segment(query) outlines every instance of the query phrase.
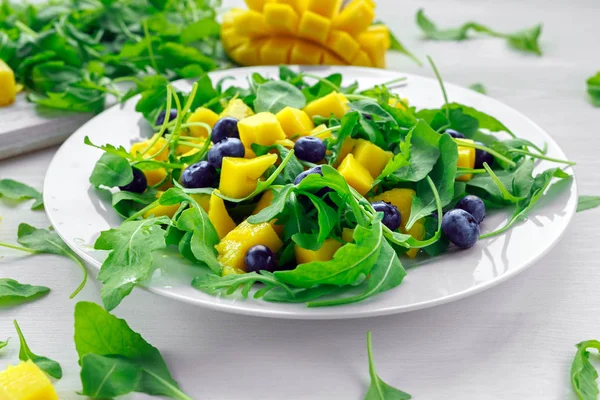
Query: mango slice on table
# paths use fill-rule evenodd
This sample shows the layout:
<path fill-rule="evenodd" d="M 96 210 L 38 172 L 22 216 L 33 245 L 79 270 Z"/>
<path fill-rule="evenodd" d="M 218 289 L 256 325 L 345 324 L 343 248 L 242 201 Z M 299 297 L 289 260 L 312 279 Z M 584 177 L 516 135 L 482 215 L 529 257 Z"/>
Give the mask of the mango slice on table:
<path fill-rule="evenodd" d="M 220 191 L 223 195 L 234 198 L 242 198 L 247 196 L 255 190 L 259 179 L 271 165 L 275 164 L 278 158 L 277 154 L 268 154 L 251 159 L 228 157 L 223 158 L 219 188 Z"/>
<path fill-rule="evenodd" d="M 345 179 L 349 186 L 353 187 L 356 191 L 362 195 L 364 195 L 371 189 L 374 179 L 366 168 L 356 160 L 352 154 L 348 154 L 343 160 L 337 170 Z"/>
<path fill-rule="evenodd" d="M 332 259 L 335 253 L 342 245 L 342 243 L 334 239 L 326 239 L 321 247 L 317 250 L 311 250 L 305 249 L 296 244 L 294 248 L 296 260 L 297 264 L 301 264 L 310 262 L 315 261 L 327 261 Z"/>
<path fill-rule="evenodd" d="M 255 224 L 251 224 L 246 221 L 244 221 L 227 234 L 216 247 L 218 254 L 218 260 L 231 274 L 231 269 L 245 271 L 244 257 L 249 248 L 258 245 L 263 245 L 269 248 L 275 253 L 282 247 L 283 243 L 269 222 Z"/>
<path fill-rule="evenodd" d="M 274 144 L 278 140 L 286 139 L 286 136 L 279 121 L 275 115 L 269 112 L 262 112 L 238 122 L 238 127 L 240 139 L 246 148 L 251 148 L 251 144 L 255 143 L 266 146 Z"/>
<path fill-rule="evenodd" d="M 469 139 L 457 139 L 458 144 L 458 156 L 457 167 L 468 168 L 473 169 L 475 165 L 476 155 L 476 149 L 471 147 L 460 146 L 460 142 L 474 143 L 474 141 Z M 464 174 L 456 178 L 456 180 L 461 181 L 468 181 L 473 178 L 473 174 Z"/>
<path fill-rule="evenodd" d="M 0 58 L 0 106 L 6 106 L 12 104 L 15 100 L 16 95 L 17 91 L 17 87 L 13 70 Z"/>
<path fill-rule="evenodd" d="M 210 201 L 209 205 L 208 214 L 209 219 L 217 232 L 219 239 L 221 239 L 224 237 L 232 230 L 237 226 L 230 216 L 225 206 L 223 199 L 218 196 L 213 192 L 210 196 Z"/>
<path fill-rule="evenodd" d="M 284 132 L 288 138 L 293 138 L 297 136 L 304 136 L 309 134 L 314 127 L 314 124 L 312 120 L 305 111 L 293 108 L 288 106 L 276 114 L 276 117 L 280 124 Z"/>
<path fill-rule="evenodd" d="M 30 360 L 14 366 L 8 366 L 8 368 L 0 373 L 0 400 L 58 400 L 58 397 L 54 389 L 50 380 L 42 370 Z"/>
<path fill-rule="evenodd" d="M 224 110 L 220 113 L 220 118 L 229 117 L 234 118 L 238 120 L 242 120 L 253 115 L 254 115 L 254 111 L 240 99 L 235 98 L 230 100 Z"/>
<path fill-rule="evenodd" d="M 336 92 L 333 92 L 329 94 L 313 101 L 304 107 L 304 110 L 311 118 L 318 115 L 327 118 L 333 115 L 339 119 L 349 110 L 348 101 L 344 95 Z"/>
<path fill-rule="evenodd" d="M 292 6 L 293 10 L 299 14 L 303 13 L 307 8 L 307 0 L 268 0 L 275 3 L 280 4 L 287 4 L 291 6 Z"/>
<path fill-rule="evenodd" d="M 213 128 L 215 124 L 220 118 L 218 114 L 211 110 L 203 107 L 199 107 L 191 114 L 187 121 L 189 123 L 195 122 L 199 122 L 204 123 Z M 189 129 L 191 136 L 198 137 L 208 137 L 208 132 L 205 127 L 199 126 L 191 126 L 187 129 Z"/>
<path fill-rule="evenodd" d="M 380 175 L 388 161 L 393 157 L 393 153 L 382 149 L 368 140 L 361 139 L 357 139 L 356 143 L 352 152 L 356 160 L 364 166 L 368 170 L 372 177 L 376 178 Z"/>

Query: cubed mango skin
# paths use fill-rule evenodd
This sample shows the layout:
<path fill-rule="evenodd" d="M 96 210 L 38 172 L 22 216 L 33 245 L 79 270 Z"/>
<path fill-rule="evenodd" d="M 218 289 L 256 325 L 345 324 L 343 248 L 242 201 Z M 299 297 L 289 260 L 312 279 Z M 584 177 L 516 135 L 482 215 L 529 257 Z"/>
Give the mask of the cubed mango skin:
<path fill-rule="evenodd" d="M 374 178 L 379 176 L 389 161 L 393 156 L 392 152 L 384 150 L 367 140 L 362 139 L 358 139 L 352 152 L 356 160 L 364 166 Z"/>
<path fill-rule="evenodd" d="M 346 32 L 338 30 L 332 30 L 326 42 L 326 46 L 334 53 L 345 61 L 350 62 L 356 56 L 360 49 L 360 45 L 351 35 Z"/>
<path fill-rule="evenodd" d="M 259 56 L 260 60 L 263 65 L 277 65 L 289 63 L 290 54 L 295 42 L 294 40 L 286 37 L 271 37 L 262 47 L 259 51 Z"/>
<path fill-rule="evenodd" d="M 246 221 L 244 221 L 225 236 L 216 247 L 218 254 L 218 260 L 223 266 L 239 270 L 245 271 L 244 257 L 248 249 L 256 245 L 264 245 L 270 249 L 275 253 L 280 249 L 283 243 L 269 222 L 255 224 L 251 224 Z"/>
<path fill-rule="evenodd" d="M 224 110 L 220 113 L 220 118 L 229 117 L 235 118 L 239 121 L 254 115 L 253 110 L 240 99 L 235 98 L 230 100 Z"/>
<path fill-rule="evenodd" d="M 261 12 L 253 10 L 250 10 L 237 14 L 234 19 L 234 28 L 236 34 L 253 38 L 265 36 L 267 35 L 267 27 L 265 21 L 265 16 Z"/>
<path fill-rule="evenodd" d="M 299 15 L 303 13 L 306 10 L 307 6 L 307 0 L 272 0 L 276 3 L 281 4 L 287 4 L 291 6 Z"/>
<path fill-rule="evenodd" d="M 219 189 L 223 195 L 234 198 L 242 198 L 251 194 L 256 188 L 260 177 L 265 173 L 267 169 L 277 161 L 278 157 L 276 154 L 268 154 L 251 159 L 224 157 L 222 166 Z"/>
<path fill-rule="evenodd" d="M 307 5 L 307 10 L 311 11 L 324 17 L 330 19 L 339 14 L 340 9 L 342 5 L 342 0 L 308 0 Z"/>
<path fill-rule="evenodd" d="M 305 106 L 304 110 L 311 118 L 318 115 L 327 118 L 333 115 L 339 119 L 343 117 L 349 109 L 348 105 L 348 101 L 344 95 L 336 92 L 333 92 L 323 97 L 315 100 Z"/>
<path fill-rule="evenodd" d="M 353 187 L 356 191 L 362 195 L 364 195 L 371 189 L 374 179 L 366 168 L 356 160 L 352 154 L 348 154 L 343 160 L 337 170 L 345 179 L 349 186 Z"/>
<path fill-rule="evenodd" d="M 15 366 L 8 366 L 8 368 L 0 373 L 0 399 L 5 400 L 58 400 L 58 397 L 54 389 L 50 380 L 42 370 L 30 360 L 22 362 Z"/>
<path fill-rule="evenodd" d="M 457 139 L 458 144 L 458 156 L 457 167 L 473 169 L 475 165 L 476 155 L 476 149 L 472 147 L 460 146 L 460 142 L 473 143 L 475 141 L 468 139 Z M 467 181 L 472 180 L 473 174 L 462 174 L 455 179 L 458 181 Z"/>
<path fill-rule="evenodd" d="M 274 114 L 267 112 L 262 112 L 238 122 L 238 128 L 240 139 L 246 148 L 251 148 L 252 143 L 269 146 L 273 144 L 278 140 L 286 139 L 286 136 L 279 121 Z"/>
<path fill-rule="evenodd" d="M 272 0 L 244 0 L 247 5 L 249 9 L 254 10 L 259 12 L 263 11 L 264 6 L 272 2 Z"/>
<path fill-rule="evenodd" d="M 207 124 L 212 130 L 215 124 L 220 118 L 218 114 L 211 110 L 203 107 L 199 107 L 191 114 L 187 121 L 189 123 L 198 122 Z M 187 129 L 189 129 L 191 136 L 198 137 L 208 137 L 208 132 L 205 127 L 199 126 L 191 126 Z"/>
<path fill-rule="evenodd" d="M 237 226 L 230 216 L 225 206 L 223 199 L 218 196 L 213 192 L 210 196 L 210 201 L 209 205 L 208 214 L 209 219 L 217 232 L 219 239 L 221 239 L 224 237 L 232 230 Z"/>
<path fill-rule="evenodd" d="M 16 97 L 17 89 L 14 72 L 1 58 L 0 60 L 0 106 L 7 106 L 13 103 Z"/>
<path fill-rule="evenodd" d="M 370 58 L 369 57 L 368 53 L 363 50 L 360 50 L 356 55 L 350 62 L 351 65 L 367 67 L 372 67 L 373 65 Z"/>
<path fill-rule="evenodd" d="M 296 109 L 288 106 L 276 114 L 276 116 L 284 132 L 288 138 L 293 138 L 299 136 L 304 136 L 309 134 L 314 127 L 314 124 L 311 118 L 302 110 Z"/>
<path fill-rule="evenodd" d="M 323 58 L 324 53 L 324 49 L 322 47 L 307 40 L 297 39 L 294 45 L 290 54 L 290 63 L 294 64 L 303 65 L 315 65 L 320 64 Z"/>
<path fill-rule="evenodd" d="M 265 5 L 264 9 L 265 23 L 269 31 L 276 34 L 291 35 L 295 35 L 298 29 L 299 18 L 298 15 L 291 5 L 271 3 Z"/>
<path fill-rule="evenodd" d="M 323 44 L 328 38 L 331 27 L 331 20 L 314 12 L 307 11 L 302 14 L 298 25 L 297 36 L 300 38 L 306 39 Z"/>
<path fill-rule="evenodd" d="M 354 0 L 345 7 L 337 16 L 333 18 L 333 27 L 336 29 L 342 30 L 354 35 L 366 30 L 373 22 L 375 15 L 374 9 L 368 1 L 364 0 Z"/>
<path fill-rule="evenodd" d="M 158 133 L 147 140 L 135 143 L 131 146 L 130 153 L 135 156 L 146 151 L 143 158 L 153 158 L 158 161 L 167 161 L 168 157 L 169 150 L 166 146 L 166 142 L 165 138 L 161 137 L 157 137 Z M 157 153 L 160 151 L 159 155 Z"/>
<path fill-rule="evenodd" d="M 301 264 L 316 261 L 327 261 L 332 259 L 335 253 L 342 245 L 342 243 L 334 239 L 326 239 L 321 247 L 317 250 L 311 250 L 305 249 L 301 247 L 296 244 L 294 248 L 296 260 L 297 264 Z"/>

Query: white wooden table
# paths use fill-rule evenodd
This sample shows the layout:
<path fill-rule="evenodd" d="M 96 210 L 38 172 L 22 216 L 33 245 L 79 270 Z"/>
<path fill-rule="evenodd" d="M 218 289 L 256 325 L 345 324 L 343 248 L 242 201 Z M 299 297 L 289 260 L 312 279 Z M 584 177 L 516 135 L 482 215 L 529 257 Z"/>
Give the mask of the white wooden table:
<path fill-rule="evenodd" d="M 321 322 L 274 320 L 232 315 L 200 309 L 137 290 L 115 311 L 161 351 L 182 388 L 196 399 L 361 399 L 368 384 L 365 332 L 373 329 L 377 368 L 386 381 L 414 395 L 414 399 L 575 399 L 570 390 L 569 373 L 575 342 L 600 337 L 599 249 L 600 209 L 576 215 L 563 241 L 539 263 L 517 277 L 490 290 L 458 302 L 407 314 L 358 320 Z M 581 194 L 599 194 L 600 109 L 593 109 L 586 100 L 585 79 L 600 68 L 600 53 L 598 49 L 600 6 L 597 0 L 509 0 L 505 1 L 411 0 L 380 0 L 379 14 L 417 55 L 432 54 L 446 80 L 464 85 L 482 81 L 491 95 L 520 110 L 544 127 L 578 164 L 576 168 Z M 11 320 L 17 318 L 33 350 L 62 362 L 66 376 L 56 385 L 62 400 L 76 399 L 79 388 L 77 358 L 72 339 L 74 302 L 67 297 L 80 281 L 80 271 L 68 261 L 54 256 L 24 257 L 18 253 L 0 250 L 0 276 L 53 288 L 48 297 L 24 306 L 0 310 L 0 340 L 11 335 L 13 343 L 0 354 L 0 369 L 17 359 L 16 337 Z M 432 19 L 449 24 L 472 20 L 489 23 L 497 29 L 509 31 L 544 22 L 542 59 L 509 50 L 501 40 L 483 39 L 460 43 L 422 42 L 413 18 L 418 7 L 425 7 Z M 0 177 L 12 177 L 40 188 L 47 165 L 56 149 L 52 149 L 0 162 Z M 14 241 L 18 222 L 47 226 L 48 222 L 43 212 L 30 211 L 27 205 L 12 206 L 0 200 L 0 241 Z M 390 55 L 389 67 L 430 76 L 430 69 L 419 68 L 400 55 Z M 77 300 L 100 301 L 98 284 L 92 278 Z"/>

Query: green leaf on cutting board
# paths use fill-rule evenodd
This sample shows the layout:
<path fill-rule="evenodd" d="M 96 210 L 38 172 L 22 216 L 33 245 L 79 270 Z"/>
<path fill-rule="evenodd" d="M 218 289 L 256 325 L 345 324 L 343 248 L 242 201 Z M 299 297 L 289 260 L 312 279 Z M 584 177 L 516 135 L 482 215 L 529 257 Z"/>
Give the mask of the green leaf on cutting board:
<path fill-rule="evenodd" d="M 0 179 L 0 197 L 4 197 L 16 201 L 21 201 L 31 199 L 35 200 L 31 207 L 33 209 L 39 209 L 43 208 L 43 200 L 42 193 L 32 187 L 20 182 L 10 179 Z"/>
<path fill-rule="evenodd" d="M 15 280 L 8 278 L 0 278 L 0 307 L 10 305 L 20 304 L 28 301 L 33 300 L 45 295 L 50 292 L 50 289 L 44 286 L 35 286 L 20 283 Z"/>
<path fill-rule="evenodd" d="M 369 365 L 369 371 L 371 382 L 368 390 L 363 400 L 407 400 L 411 399 L 411 395 L 391 386 L 382 380 L 377 373 L 374 362 L 373 356 L 371 331 L 367 331 L 367 346 Z"/>
<path fill-rule="evenodd" d="M 15 319 L 13 322 L 19 338 L 20 342 L 19 359 L 22 361 L 26 361 L 30 360 L 38 366 L 39 368 L 52 377 L 56 379 L 61 379 L 63 374 L 62 369 L 59 363 L 46 357 L 37 355 L 31 351 L 18 324 Z"/>

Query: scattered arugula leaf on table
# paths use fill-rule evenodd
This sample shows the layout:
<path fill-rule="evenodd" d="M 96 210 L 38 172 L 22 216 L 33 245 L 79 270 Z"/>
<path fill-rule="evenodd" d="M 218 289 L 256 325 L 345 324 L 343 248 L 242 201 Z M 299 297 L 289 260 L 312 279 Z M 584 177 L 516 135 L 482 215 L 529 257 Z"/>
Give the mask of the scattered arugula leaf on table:
<path fill-rule="evenodd" d="M 81 370 L 82 394 L 97 399 L 109 398 L 134 392 L 139 392 L 154 395 L 162 395 L 179 400 L 192 400 L 179 387 L 177 383 L 172 377 L 160 352 L 137 333 L 131 329 L 125 321 L 114 316 L 95 303 L 79 302 L 75 308 L 75 346 L 80 359 Z"/>
<path fill-rule="evenodd" d="M 30 209 L 43 209 L 43 200 L 42 193 L 28 185 L 11 179 L 0 179 L 0 197 L 4 197 L 12 200 L 21 201 L 31 199 L 35 200 Z"/>
<path fill-rule="evenodd" d="M 597 107 L 600 107 L 600 70 L 594 75 L 592 76 L 586 81 L 587 85 L 587 91 L 590 97 L 592 104 Z"/>
<path fill-rule="evenodd" d="M 589 360 L 590 352 L 587 350 L 592 348 L 600 351 L 600 342 L 596 340 L 589 340 L 581 342 L 576 345 L 577 351 L 571 366 L 571 380 L 572 386 L 579 400 L 595 400 L 600 392 L 596 380 L 598 377 L 598 373 Z"/>
<path fill-rule="evenodd" d="M 367 331 L 367 348 L 369 364 L 369 371 L 371 382 L 368 390 L 365 396 L 364 400 L 407 400 L 412 398 L 411 395 L 393 387 L 383 381 L 377 373 L 374 362 L 372 346 L 372 336 L 371 331 Z"/>
<path fill-rule="evenodd" d="M 482 94 L 487 94 L 487 90 L 485 86 L 482 83 L 478 82 L 470 85 L 469 86 L 470 89 Z"/>
<path fill-rule="evenodd" d="M 37 298 L 41 297 L 50 292 L 49 288 L 42 286 L 34 286 L 27 284 L 23 284 L 9 278 L 0 278 L 0 307 L 2 306 L 18 304 L 37 299 Z"/>
<path fill-rule="evenodd" d="M 502 33 L 495 31 L 490 28 L 475 22 L 468 22 L 457 28 L 453 28 L 442 30 L 437 27 L 430 19 L 425 16 L 423 9 L 420 9 L 416 15 L 417 24 L 429 39 L 445 41 L 460 41 L 468 39 L 468 33 L 472 31 L 494 37 L 503 38 L 507 41 L 509 45 L 515 49 L 526 52 L 531 52 L 541 57 L 542 53 L 538 43 L 542 28 L 541 24 L 535 26 L 531 28 L 512 33 Z"/>
<path fill-rule="evenodd" d="M 2 349 L 6 347 L 9 343 L 10 338 L 7 338 L 6 341 L 1 341 L 0 339 L 0 349 Z"/>
<path fill-rule="evenodd" d="M 578 212 L 580 212 L 598 207 L 600 206 L 600 196 L 596 196 L 580 195 L 578 199 L 577 213 Z"/>
<path fill-rule="evenodd" d="M 62 369 L 59 363 L 46 357 L 37 355 L 31 351 L 18 324 L 15 319 L 13 322 L 18 335 L 20 342 L 19 359 L 22 361 L 26 361 L 30 360 L 38 366 L 39 368 L 52 377 L 56 379 L 61 379 L 63 374 Z"/>

